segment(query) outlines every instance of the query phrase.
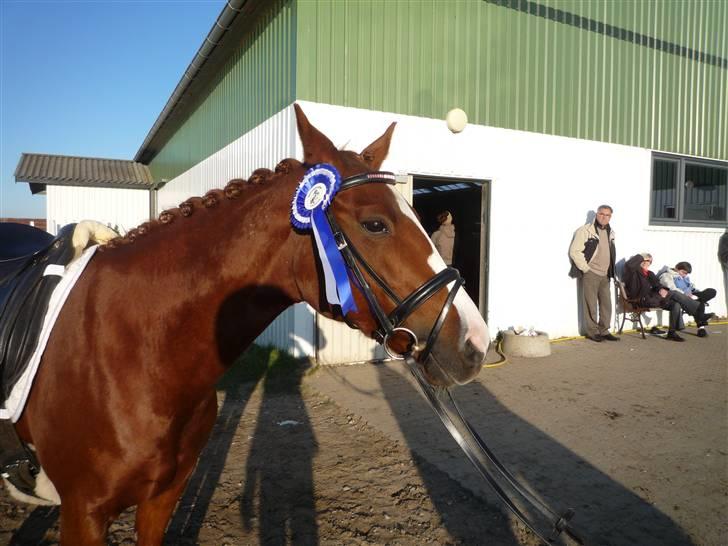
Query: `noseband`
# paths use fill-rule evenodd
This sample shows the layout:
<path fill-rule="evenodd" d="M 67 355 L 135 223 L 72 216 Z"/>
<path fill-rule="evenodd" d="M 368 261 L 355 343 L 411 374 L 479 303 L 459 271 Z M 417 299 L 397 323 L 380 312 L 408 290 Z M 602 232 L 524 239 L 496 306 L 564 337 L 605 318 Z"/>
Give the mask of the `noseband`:
<path fill-rule="evenodd" d="M 409 316 L 437 292 L 450 283 L 454 283 L 436 320 L 428 336 L 426 344 L 419 356 L 420 362 L 424 363 L 430 354 L 459 288 L 463 286 L 464 282 L 457 269 L 449 267 L 436 274 L 403 299 L 400 299 L 387 283 L 378 275 L 357 250 L 335 220 L 330 206 L 324 211 L 338 248 L 348 268 L 365 298 L 378 325 L 374 335 L 375 339 L 382 344 L 386 352 L 392 358 L 402 360 L 416 348 L 418 340 L 414 332 L 401 326 Z M 385 183 L 391 185 L 396 184 L 395 174 L 387 172 L 371 172 L 350 177 L 342 180 L 338 192 L 368 183 Z M 362 268 L 395 304 L 395 308 L 388 314 L 381 307 L 363 273 Z M 409 349 L 403 354 L 396 352 L 389 347 L 389 341 L 398 331 L 410 337 Z"/>

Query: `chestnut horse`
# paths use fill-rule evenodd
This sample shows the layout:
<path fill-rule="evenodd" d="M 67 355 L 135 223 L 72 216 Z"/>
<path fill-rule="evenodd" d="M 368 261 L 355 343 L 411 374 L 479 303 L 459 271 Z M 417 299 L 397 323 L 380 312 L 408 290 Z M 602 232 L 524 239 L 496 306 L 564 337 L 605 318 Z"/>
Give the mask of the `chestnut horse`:
<path fill-rule="evenodd" d="M 100 248 L 66 302 L 48 342 L 33 389 L 17 428 L 22 440 L 32 445 L 61 505 L 61 544 L 68 546 L 104 545 L 108 526 L 126 507 L 135 506 L 138 545 L 161 545 L 166 526 L 212 428 L 217 412 L 215 384 L 229 366 L 283 310 L 297 302 L 306 302 L 325 315 L 343 321 L 339 307 L 327 303 L 315 241 L 310 233 L 293 229 L 290 220 L 292 197 L 309 166 L 330 163 L 344 178 L 378 170 L 388 151 L 394 125 L 360 153 L 339 150 L 311 124 L 298 106 L 294 104 L 305 161 L 283 160 L 274 171 L 257 170 L 249 181 L 235 180 L 201 198 L 194 198 Z M 328 212 L 370 267 L 362 276 L 385 314 L 396 308 L 388 289 L 405 298 L 446 268 L 409 205 L 389 183 L 364 183 L 338 193 Z M 450 281 L 421 301 L 402 324 L 418 339 L 426 339 L 435 322 L 442 332 L 420 365 L 431 384 L 446 385 L 469 382 L 480 371 L 489 342 L 488 329 L 474 304 L 461 289 L 452 299 L 447 292 L 455 283 Z M 360 282 L 353 282 L 353 294 L 357 309 L 348 313 L 346 322 L 372 337 L 378 329 L 377 320 Z M 390 288 L 375 282 L 377 274 Z M 415 357 L 424 346 L 415 345 Z"/>

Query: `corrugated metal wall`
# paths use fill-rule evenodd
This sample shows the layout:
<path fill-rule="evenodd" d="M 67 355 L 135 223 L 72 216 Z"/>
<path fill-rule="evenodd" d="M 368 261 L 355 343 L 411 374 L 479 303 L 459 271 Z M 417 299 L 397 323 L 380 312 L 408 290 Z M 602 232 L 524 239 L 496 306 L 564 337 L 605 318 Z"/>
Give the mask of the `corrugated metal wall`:
<path fill-rule="evenodd" d="M 241 136 L 172 180 L 158 192 L 158 212 L 174 207 L 190 197 L 203 195 L 211 189 L 222 188 L 232 178 L 248 178 L 252 171 L 258 168 L 273 168 L 283 158 L 296 156 L 296 133 L 293 109 L 289 106 L 278 112 L 269 119 Z M 314 311 L 304 303 L 290 308 L 280 315 L 259 337 L 256 342 L 263 345 L 272 344 L 298 357 L 315 355 Z"/>
<path fill-rule="evenodd" d="M 149 191 L 145 190 L 55 186 L 47 185 L 46 214 L 48 225 L 47 229 L 50 233 L 57 234 L 58 229 L 66 224 L 88 219 L 98 221 L 118 229 L 123 233 L 149 219 Z"/>
<path fill-rule="evenodd" d="M 287 107 L 271 116 L 270 118 L 221 149 L 170 181 L 158 192 L 157 213 L 165 209 L 175 207 L 190 197 L 203 195 L 211 189 L 222 188 L 231 180 L 235 178 L 247 179 L 256 168 L 266 168 L 273 169 L 280 160 L 293 156 L 296 136 L 295 122 L 292 108 Z"/>
<path fill-rule="evenodd" d="M 219 72 L 217 80 L 211 83 L 212 91 L 197 109 L 175 134 L 151 163 L 150 167 L 156 180 L 165 179 L 170 180 L 224 147 L 290 104 L 294 98 L 293 67 L 295 40 L 295 4 L 290 0 L 277 0 L 272 2 L 267 12 L 256 22 L 254 27 L 242 40 L 240 47 Z"/>
<path fill-rule="evenodd" d="M 297 12 L 296 97 L 310 101 L 439 118 L 454 106 L 464 108 L 472 123 L 608 142 L 721 159 L 727 158 L 728 136 L 728 2 L 686 0 L 617 2 L 609 0 L 545 0 L 537 3 L 520 0 L 399 1 L 359 0 L 352 2 L 299 0 Z"/>

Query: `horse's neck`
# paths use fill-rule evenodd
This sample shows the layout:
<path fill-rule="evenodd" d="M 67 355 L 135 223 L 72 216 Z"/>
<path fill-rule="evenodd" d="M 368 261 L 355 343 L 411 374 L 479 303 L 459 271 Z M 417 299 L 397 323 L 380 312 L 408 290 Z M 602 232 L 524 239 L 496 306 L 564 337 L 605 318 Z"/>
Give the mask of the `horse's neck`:
<path fill-rule="evenodd" d="M 193 353 L 204 347 L 216 357 L 220 367 L 225 368 L 286 308 L 299 299 L 293 274 L 295 254 L 300 251 L 300 241 L 296 244 L 289 222 L 289 206 L 293 185 L 282 183 L 277 187 L 245 190 L 251 193 L 237 199 L 221 201 L 217 206 L 208 209 L 201 206 L 195 209 L 190 217 L 175 217 L 170 225 L 158 226 L 132 243 L 103 253 L 99 265 L 108 265 L 111 279 L 125 284 L 133 294 L 127 295 L 141 303 L 141 313 L 148 320 L 165 320 L 166 335 L 175 339 Z"/>

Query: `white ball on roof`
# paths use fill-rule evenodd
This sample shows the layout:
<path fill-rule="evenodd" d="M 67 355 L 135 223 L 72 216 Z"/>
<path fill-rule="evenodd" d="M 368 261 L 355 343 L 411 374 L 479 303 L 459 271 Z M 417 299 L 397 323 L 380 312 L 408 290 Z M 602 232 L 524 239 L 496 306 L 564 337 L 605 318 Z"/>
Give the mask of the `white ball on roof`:
<path fill-rule="evenodd" d="M 458 108 L 452 108 L 447 114 L 445 119 L 448 128 L 451 132 L 456 133 L 463 131 L 466 126 L 468 121 L 466 113 L 462 109 Z"/>

